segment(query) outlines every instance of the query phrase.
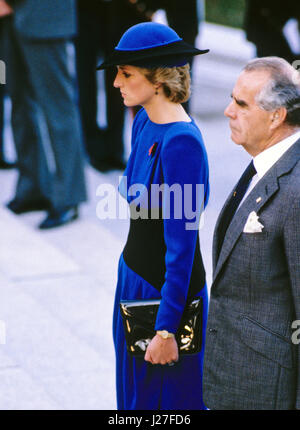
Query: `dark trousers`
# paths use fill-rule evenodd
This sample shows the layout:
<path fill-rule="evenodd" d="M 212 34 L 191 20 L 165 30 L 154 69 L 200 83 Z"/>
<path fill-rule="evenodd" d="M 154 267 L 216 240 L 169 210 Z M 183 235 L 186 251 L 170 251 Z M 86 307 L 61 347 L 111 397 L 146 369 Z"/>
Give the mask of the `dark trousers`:
<path fill-rule="evenodd" d="M 171 1 L 165 0 L 164 5 L 168 22 L 168 25 L 172 28 L 182 37 L 184 41 L 192 45 L 195 45 L 195 41 L 198 34 L 198 28 L 200 19 L 197 6 L 197 0 L 185 0 L 184 2 L 181 0 L 173 0 Z M 190 100 L 182 104 L 183 106 L 189 114 L 190 108 Z M 193 56 L 190 60 L 190 64 L 191 70 L 193 63 Z"/>
<path fill-rule="evenodd" d="M 5 23 L 5 51 L 7 67 L 7 87 L 12 104 L 11 123 L 18 161 L 19 176 L 17 184 L 15 199 L 28 199 L 46 197 L 50 202 L 53 208 L 58 209 L 68 206 L 76 205 L 86 199 L 86 192 L 83 168 L 83 155 L 81 139 L 80 119 L 75 95 L 74 78 L 71 73 L 67 52 L 67 42 L 63 40 L 30 41 L 21 37 L 15 30 L 12 19 Z"/>
<path fill-rule="evenodd" d="M 4 105 L 5 89 L 5 85 L 0 83 L 0 160 L 4 160 L 4 149 L 3 145 L 4 133 Z M 0 60 L 4 60 L 3 33 L 3 17 L 0 21 Z"/>
<path fill-rule="evenodd" d="M 109 22 L 107 21 L 108 13 L 107 9 L 109 5 L 108 4 L 106 10 L 103 6 L 102 12 L 97 10 L 93 13 L 89 11 L 80 10 L 79 15 L 79 35 L 76 41 L 77 77 L 78 75 L 80 108 L 84 133 L 86 149 L 91 158 L 101 160 L 109 158 L 113 158 L 122 161 L 124 149 L 123 146 L 123 132 L 125 108 L 118 89 L 113 87 L 113 83 L 116 73 L 116 68 L 112 68 L 106 71 L 96 72 L 96 67 L 105 53 L 111 50 L 113 46 L 112 42 L 106 32 Z M 106 128 L 101 129 L 97 123 L 97 111 L 98 107 L 97 98 L 98 94 L 97 83 L 97 73 L 104 73 L 105 88 L 106 113 L 103 112 L 105 108 L 103 105 L 99 107 L 105 115 L 107 124 Z"/>

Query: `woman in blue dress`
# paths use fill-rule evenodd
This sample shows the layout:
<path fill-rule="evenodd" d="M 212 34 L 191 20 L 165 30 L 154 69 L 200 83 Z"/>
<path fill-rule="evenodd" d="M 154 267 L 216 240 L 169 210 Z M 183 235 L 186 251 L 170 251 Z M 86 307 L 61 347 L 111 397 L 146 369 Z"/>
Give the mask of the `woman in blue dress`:
<path fill-rule="evenodd" d="M 170 27 L 152 22 L 135 25 L 125 32 L 115 50 L 99 68 L 117 66 L 117 74 L 113 85 L 120 90 L 126 107 L 142 106 L 134 120 L 132 134 L 132 150 L 119 190 L 129 203 L 131 216 L 128 238 L 119 262 L 118 281 L 115 298 L 113 332 L 116 355 L 117 404 L 119 410 L 182 410 L 205 409 L 202 397 L 202 372 L 208 299 L 199 241 L 199 221 L 201 210 L 207 203 L 209 190 L 207 157 L 201 134 L 194 120 L 186 113 L 181 104 L 189 98 L 190 78 L 188 60 L 191 56 L 206 53 L 186 44 Z M 133 300 L 138 299 L 161 299 L 155 326 L 156 334 L 148 346 L 144 358 L 131 357 L 127 352 L 122 320 L 119 309 L 120 300 Z M 174 336 L 179 326 L 187 301 L 200 296 L 203 300 L 203 319 L 201 352 L 190 356 L 178 355 L 178 346 Z"/>

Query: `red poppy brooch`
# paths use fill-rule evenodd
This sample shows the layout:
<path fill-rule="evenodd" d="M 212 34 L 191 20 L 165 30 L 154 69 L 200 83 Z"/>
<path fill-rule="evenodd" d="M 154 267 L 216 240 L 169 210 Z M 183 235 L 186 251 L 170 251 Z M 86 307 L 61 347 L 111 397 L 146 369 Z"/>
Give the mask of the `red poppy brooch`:
<path fill-rule="evenodd" d="M 152 157 L 153 156 L 154 156 L 158 143 L 156 141 L 150 148 L 148 152 L 148 155 Z"/>

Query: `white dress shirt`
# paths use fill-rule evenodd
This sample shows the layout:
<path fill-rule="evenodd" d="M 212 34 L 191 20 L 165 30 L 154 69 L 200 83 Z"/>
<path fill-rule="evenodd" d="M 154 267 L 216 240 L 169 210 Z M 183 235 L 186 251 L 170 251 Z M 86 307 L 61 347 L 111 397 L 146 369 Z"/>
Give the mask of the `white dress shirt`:
<path fill-rule="evenodd" d="M 240 206 L 255 186 L 262 178 L 267 172 L 283 155 L 296 141 L 300 139 L 300 131 L 297 132 L 288 137 L 284 139 L 278 143 L 268 148 L 253 158 L 254 166 L 257 172 L 253 177 L 245 194 L 239 206 Z"/>

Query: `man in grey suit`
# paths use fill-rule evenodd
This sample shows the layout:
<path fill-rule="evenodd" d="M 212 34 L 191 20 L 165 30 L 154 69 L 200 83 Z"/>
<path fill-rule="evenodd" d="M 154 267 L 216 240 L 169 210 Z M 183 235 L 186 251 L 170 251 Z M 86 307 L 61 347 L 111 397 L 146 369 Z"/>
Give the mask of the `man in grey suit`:
<path fill-rule="evenodd" d="M 80 120 L 76 97 L 74 76 L 71 70 L 70 56 L 68 54 L 68 42 L 76 33 L 76 0 L 8 0 L 13 12 L 5 27 L 7 72 L 7 85 L 12 104 L 12 126 L 18 161 L 19 175 L 15 197 L 7 206 L 17 214 L 35 210 L 49 210 L 46 219 L 41 223 L 40 228 L 53 228 L 78 218 L 77 208 L 80 203 L 86 200 L 86 192 L 83 168 L 83 159 L 81 137 Z"/>
<path fill-rule="evenodd" d="M 300 326 L 300 93 L 299 74 L 284 60 L 277 57 L 266 57 L 253 60 L 244 68 L 232 92 L 232 100 L 224 113 L 230 119 L 231 138 L 237 144 L 242 146 L 254 158 L 226 202 L 218 219 L 214 235 L 213 256 L 214 275 L 211 290 L 204 364 L 204 402 L 209 409 L 240 410 L 271 410 L 300 409 L 300 351 L 294 329 Z"/>

